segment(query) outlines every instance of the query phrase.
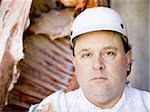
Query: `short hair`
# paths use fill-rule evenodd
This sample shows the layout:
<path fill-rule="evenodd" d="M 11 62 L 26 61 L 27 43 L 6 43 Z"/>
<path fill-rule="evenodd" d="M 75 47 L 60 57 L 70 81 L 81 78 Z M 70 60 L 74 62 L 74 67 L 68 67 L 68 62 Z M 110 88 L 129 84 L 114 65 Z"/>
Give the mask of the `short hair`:
<path fill-rule="evenodd" d="M 125 53 L 126 53 L 131 50 L 131 46 L 128 41 L 128 38 L 120 33 L 116 32 L 112 32 L 119 37 L 121 37 L 121 38 L 123 45 Z"/>
<path fill-rule="evenodd" d="M 126 53 L 132 49 L 131 44 L 129 44 L 128 39 L 127 37 L 117 32 L 113 32 L 118 36 L 121 37 L 121 38 L 123 45 L 125 53 Z M 130 65 L 130 70 L 127 71 L 127 75 L 128 77 L 131 71 L 132 63 L 131 61 L 130 63 L 129 67 Z"/>

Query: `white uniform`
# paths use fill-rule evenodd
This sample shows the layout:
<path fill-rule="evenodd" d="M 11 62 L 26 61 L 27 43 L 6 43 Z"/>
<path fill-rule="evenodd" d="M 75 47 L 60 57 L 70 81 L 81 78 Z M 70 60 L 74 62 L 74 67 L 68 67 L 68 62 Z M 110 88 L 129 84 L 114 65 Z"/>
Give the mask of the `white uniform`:
<path fill-rule="evenodd" d="M 87 99 L 83 94 L 82 90 L 80 89 L 66 93 L 59 91 L 49 96 L 43 100 L 40 104 L 34 105 L 30 107 L 29 112 L 150 112 L 150 93 L 145 91 L 143 91 L 133 88 L 128 85 L 127 85 L 120 100 L 118 102 L 113 108 L 109 109 L 102 109 L 98 107 L 97 107 L 87 100 Z"/>

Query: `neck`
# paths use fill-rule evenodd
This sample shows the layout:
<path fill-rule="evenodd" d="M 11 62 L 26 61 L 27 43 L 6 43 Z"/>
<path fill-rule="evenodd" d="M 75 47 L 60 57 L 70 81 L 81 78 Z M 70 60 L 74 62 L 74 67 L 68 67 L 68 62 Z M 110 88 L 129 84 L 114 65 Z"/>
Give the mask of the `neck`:
<path fill-rule="evenodd" d="M 116 96 L 106 102 L 98 102 L 93 105 L 97 105 L 95 106 L 100 107 L 102 109 L 109 109 L 114 107 L 116 105 L 114 104 L 118 104 L 117 103 L 120 99 L 122 95 L 123 94 L 120 94 Z"/>
<path fill-rule="evenodd" d="M 96 106 L 102 109 L 109 109 L 114 107 L 121 98 L 123 94 L 124 89 L 123 89 L 119 91 L 118 92 L 115 96 L 110 99 L 106 101 L 101 102 L 103 101 L 98 101 L 97 99 L 95 100 L 90 100 L 88 97 L 88 100 Z"/>

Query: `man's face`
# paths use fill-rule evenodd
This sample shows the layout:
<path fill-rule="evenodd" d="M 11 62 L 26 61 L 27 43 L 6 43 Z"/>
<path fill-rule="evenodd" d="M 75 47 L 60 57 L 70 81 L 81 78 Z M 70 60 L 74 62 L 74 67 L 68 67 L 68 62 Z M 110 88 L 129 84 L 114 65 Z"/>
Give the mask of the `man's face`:
<path fill-rule="evenodd" d="M 97 32 L 93 32 L 82 35 L 76 40 L 75 49 L 74 47 L 75 57 L 73 57 L 73 61 L 75 68 L 76 73 L 78 82 L 84 94 L 91 102 L 96 103 L 96 105 L 98 105 L 97 103 L 105 103 L 109 101 L 113 100 L 122 93 L 126 82 L 127 75 L 126 73 L 129 68 L 129 64 L 131 59 L 131 53 L 125 53 L 122 42 L 121 38 L 116 36 L 115 34 L 109 31 L 101 31 Z"/>

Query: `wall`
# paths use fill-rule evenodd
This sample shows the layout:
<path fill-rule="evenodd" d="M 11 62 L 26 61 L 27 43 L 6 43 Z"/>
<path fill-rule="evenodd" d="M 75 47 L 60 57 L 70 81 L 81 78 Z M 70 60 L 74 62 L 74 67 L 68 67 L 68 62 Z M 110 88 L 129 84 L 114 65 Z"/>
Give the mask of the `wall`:
<path fill-rule="evenodd" d="M 150 44 L 150 21 L 150 20 L 147 22 L 149 23 L 148 30 L 149 34 L 148 32 L 149 35 L 149 39 L 148 37 L 149 41 Z M 149 15 L 148 19 L 150 19 L 150 1 L 148 1 L 149 3 L 148 2 L 149 6 L 148 4 L 149 8 L 148 6 L 149 11 L 148 9 L 148 15 Z M 149 91 L 150 89 L 150 68 L 149 70 Z M 150 65 L 150 49 L 149 50 L 149 63 Z M 150 45 L 149 46 L 148 48 L 150 48 Z M 149 67 L 150 67 L 150 66 L 149 66 Z"/>
<path fill-rule="evenodd" d="M 133 57 L 134 63 L 133 61 L 132 71 L 129 77 L 129 80 L 131 80 L 131 85 L 137 88 L 146 90 L 150 90 L 150 80 L 149 59 L 150 54 L 148 37 L 149 39 L 150 34 L 148 34 L 149 30 L 148 31 L 149 26 L 148 25 L 150 20 L 148 18 L 148 10 L 150 10 L 148 4 L 149 0 L 111 0 L 111 7 L 118 11 L 121 14 L 125 21 L 128 29 L 129 41 L 131 43 L 133 51 Z"/>

